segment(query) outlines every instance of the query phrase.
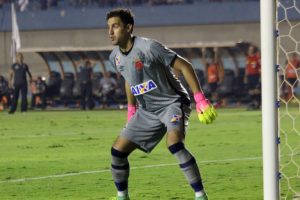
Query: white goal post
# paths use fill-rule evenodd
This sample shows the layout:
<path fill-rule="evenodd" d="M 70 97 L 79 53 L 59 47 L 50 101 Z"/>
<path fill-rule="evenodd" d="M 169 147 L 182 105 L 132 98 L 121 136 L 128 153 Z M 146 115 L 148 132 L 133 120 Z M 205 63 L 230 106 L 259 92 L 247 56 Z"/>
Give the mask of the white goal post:
<path fill-rule="evenodd" d="M 262 72 L 261 76 L 262 84 L 262 119 L 263 141 L 263 160 L 264 200 L 300 200 L 300 33 L 300 0 L 260 0 L 261 20 L 261 38 Z"/>
<path fill-rule="evenodd" d="M 276 38 L 275 34 L 276 28 L 275 29 L 276 22 L 275 18 L 276 4 L 275 0 L 260 0 L 260 17 L 261 39 L 261 65 L 262 67 L 261 72 L 262 94 L 262 126 L 263 148 L 263 178 L 264 196 L 264 200 L 279 200 L 278 164 L 278 129 L 277 116 L 278 116 L 276 103 L 277 101 L 277 84 L 276 65 L 275 60 L 276 56 L 276 46 L 275 44 Z"/>

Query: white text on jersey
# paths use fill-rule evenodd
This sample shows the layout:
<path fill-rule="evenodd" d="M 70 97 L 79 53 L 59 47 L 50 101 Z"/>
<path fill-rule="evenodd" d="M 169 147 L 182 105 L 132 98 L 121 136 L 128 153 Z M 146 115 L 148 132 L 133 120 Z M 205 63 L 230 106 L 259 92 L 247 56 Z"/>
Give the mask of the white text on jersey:
<path fill-rule="evenodd" d="M 131 86 L 131 90 L 133 95 L 136 96 L 144 94 L 157 88 L 157 86 L 153 80 L 149 80 L 149 81 L 139 84 L 135 86 Z"/>

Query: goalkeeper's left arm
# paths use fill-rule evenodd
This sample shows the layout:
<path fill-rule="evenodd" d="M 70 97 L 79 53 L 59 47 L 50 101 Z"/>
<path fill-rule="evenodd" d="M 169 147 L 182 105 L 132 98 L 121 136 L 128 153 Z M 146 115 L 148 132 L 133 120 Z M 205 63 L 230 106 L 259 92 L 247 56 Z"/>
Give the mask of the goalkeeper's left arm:
<path fill-rule="evenodd" d="M 217 114 L 213 106 L 205 96 L 202 91 L 197 77 L 195 72 L 191 64 L 183 58 L 179 56 L 177 56 L 172 65 L 173 68 L 183 74 L 184 77 L 193 93 L 194 98 L 196 105 L 196 112 L 197 110 L 199 121 L 205 124 L 207 124 L 212 123 L 215 119 L 217 115 Z"/>

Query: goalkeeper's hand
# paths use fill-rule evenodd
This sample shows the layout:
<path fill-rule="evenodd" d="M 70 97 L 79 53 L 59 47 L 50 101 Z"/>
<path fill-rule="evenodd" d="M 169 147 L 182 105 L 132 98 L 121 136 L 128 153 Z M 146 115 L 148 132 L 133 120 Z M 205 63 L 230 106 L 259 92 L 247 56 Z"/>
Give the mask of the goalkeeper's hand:
<path fill-rule="evenodd" d="M 202 92 L 196 92 L 195 94 L 194 92 L 194 97 L 196 104 L 196 109 L 198 116 L 199 121 L 205 124 L 209 124 L 213 122 L 216 118 L 217 117 L 217 113 L 215 109 L 211 104 L 208 99 L 207 100 Z"/>

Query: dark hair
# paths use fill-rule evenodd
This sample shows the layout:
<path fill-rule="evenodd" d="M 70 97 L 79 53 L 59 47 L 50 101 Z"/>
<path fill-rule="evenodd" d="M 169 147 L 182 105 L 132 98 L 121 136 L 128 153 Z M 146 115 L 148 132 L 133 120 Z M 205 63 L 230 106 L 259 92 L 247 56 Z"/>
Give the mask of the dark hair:
<path fill-rule="evenodd" d="M 106 21 L 110 18 L 115 17 L 119 17 L 121 20 L 125 25 L 130 24 L 134 25 L 134 16 L 130 9 L 122 8 L 116 8 L 118 9 L 114 9 L 108 12 L 106 16 Z"/>

